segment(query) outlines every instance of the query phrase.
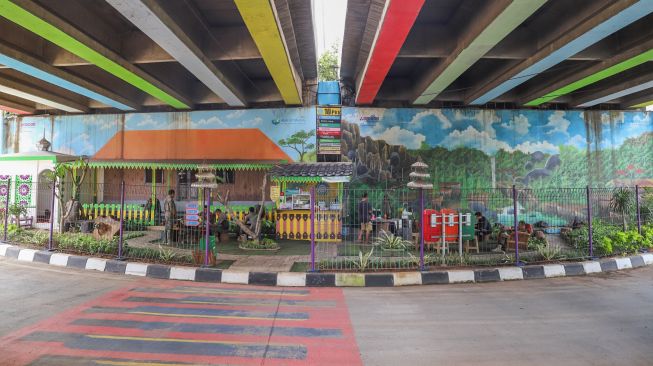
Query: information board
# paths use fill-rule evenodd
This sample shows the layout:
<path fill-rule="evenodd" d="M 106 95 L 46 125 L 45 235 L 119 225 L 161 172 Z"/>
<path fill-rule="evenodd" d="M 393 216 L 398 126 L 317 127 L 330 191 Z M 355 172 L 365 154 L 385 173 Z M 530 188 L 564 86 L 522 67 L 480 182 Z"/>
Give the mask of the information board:
<path fill-rule="evenodd" d="M 199 205 L 196 203 L 188 203 L 186 204 L 185 213 L 185 225 L 188 226 L 198 226 L 199 224 Z"/>
<path fill-rule="evenodd" d="M 327 106 L 316 106 L 317 144 L 317 155 L 340 155 L 341 151 L 340 145 L 341 131 L 341 107 Z"/>

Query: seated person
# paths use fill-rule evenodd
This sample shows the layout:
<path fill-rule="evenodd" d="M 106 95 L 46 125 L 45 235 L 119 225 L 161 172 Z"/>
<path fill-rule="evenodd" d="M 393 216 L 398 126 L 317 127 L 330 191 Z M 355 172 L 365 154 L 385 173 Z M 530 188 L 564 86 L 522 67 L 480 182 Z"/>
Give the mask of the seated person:
<path fill-rule="evenodd" d="M 522 220 L 520 220 L 518 224 L 518 231 L 521 232 L 527 232 L 528 234 L 532 234 L 533 232 L 533 228 L 531 224 L 529 224 Z"/>
<path fill-rule="evenodd" d="M 492 231 L 491 225 L 487 219 L 483 216 L 481 212 L 476 212 L 475 215 L 476 219 L 475 230 L 476 239 L 477 239 L 481 247 L 486 247 L 486 240 L 489 235 Z"/>
<path fill-rule="evenodd" d="M 520 233 L 526 233 L 530 235 L 534 235 L 540 238 L 544 238 L 544 233 L 541 231 L 534 232 L 533 225 L 529 224 L 522 220 L 521 219 L 518 223 L 517 231 Z M 514 228 L 510 227 L 511 228 L 504 228 L 499 235 L 499 243 L 503 250 L 505 250 L 509 239 L 514 238 Z"/>

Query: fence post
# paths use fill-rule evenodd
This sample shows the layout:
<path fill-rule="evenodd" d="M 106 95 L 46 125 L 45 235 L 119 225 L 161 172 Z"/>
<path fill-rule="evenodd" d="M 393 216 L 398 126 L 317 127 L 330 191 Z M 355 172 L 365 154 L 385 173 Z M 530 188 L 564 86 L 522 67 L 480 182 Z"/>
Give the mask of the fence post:
<path fill-rule="evenodd" d="M 205 206 L 204 210 L 205 230 L 205 251 L 204 266 L 207 267 L 209 266 L 209 234 L 210 226 L 209 213 L 209 209 L 208 188 L 204 188 L 203 192 L 204 194 L 204 198 Z"/>
<path fill-rule="evenodd" d="M 9 212 L 8 212 L 11 193 L 11 178 L 9 178 L 7 182 L 7 193 L 5 205 L 4 230 L 4 236 L 3 240 L 6 242 L 7 241 L 8 225 Z"/>
<path fill-rule="evenodd" d="M 593 257 L 593 239 L 592 218 L 591 204 L 590 195 L 590 187 L 588 186 L 587 185 L 586 190 L 587 207 L 588 225 L 588 230 L 589 252 L 589 257 Z"/>
<path fill-rule="evenodd" d="M 513 210 L 513 216 L 514 226 L 513 226 L 515 245 L 515 262 L 518 266 L 520 263 L 519 251 L 519 247 L 518 216 L 518 200 L 516 186 L 514 185 L 512 186 Z"/>
<path fill-rule="evenodd" d="M 635 185 L 636 205 L 636 217 L 637 221 L 638 233 L 641 234 L 641 223 L 640 204 L 639 185 Z"/>
<path fill-rule="evenodd" d="M 310 229 L 311 251 L 311 272 L 315 272 L 315 197 L 315 187 L 311 187 L 310 192 Z"/>
<path fill-rule="evenodd" d="M 462 234 L 463 224 L 462 222 L 463 216 L 462 212 L 458 212 L 458 243 L 459 255 L 462 265 L 463 252 L 462 254 L 463 246 L 463 242 L 462 238 L 463 236 Z"/>
<path fill-rule="evenodd" d="M 50 213 L 49 234 L 48 247 L 48 251 L 53 251 L 53 235 L 55 215 L 54 214 L 56 194 L 56 183 L 57 179 L 55 178 L 52 183 L 51 198 Z"/>
<path fill-rule="evenodd" d="M 118 253 L 117 260 L 124 260 L 123 255 L 124 235 L 124 218 L 125 210 L 124 206 L 125 196 L 125 181 L 121 181 L 120 190 L 120 227 L 119 236 L 118 249 Z"/>
<path fill-rule="evenodd" d="M 420 247 L 420 269 L 421 271 L 425 270 L 424 257 L 424 218 L 424 189 L 420 187 L 420 205 L 419 220 L 420 226 L 419 224 Z"/>

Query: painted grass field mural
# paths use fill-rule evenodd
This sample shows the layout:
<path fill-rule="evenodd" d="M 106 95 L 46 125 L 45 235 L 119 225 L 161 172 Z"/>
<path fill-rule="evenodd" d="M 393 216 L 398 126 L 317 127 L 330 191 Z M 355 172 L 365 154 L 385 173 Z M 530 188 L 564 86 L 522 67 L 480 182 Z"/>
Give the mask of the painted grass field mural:
<path fill-rule="evenodd" d="M 356 163 L 356 184 L 360 186 L 403 186 L 407 182 L 411 164 L 420 158 L 430 166 L 430 172 L 436 186 L 455 184 L 464 189 L 517 186 L 525 188 L 608 187 L 626 185 L 653 185 L 653 123 L 650 112 L 638 112 L 519 110 L 407 109 L 343 108 L 343 159 Z"/>

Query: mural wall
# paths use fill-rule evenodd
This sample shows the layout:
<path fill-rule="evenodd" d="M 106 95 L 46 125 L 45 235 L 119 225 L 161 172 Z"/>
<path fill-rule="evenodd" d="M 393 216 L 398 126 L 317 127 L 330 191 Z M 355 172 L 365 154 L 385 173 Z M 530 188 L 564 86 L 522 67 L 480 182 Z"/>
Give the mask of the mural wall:
<path fill-rule="evenodd" d="M 418 109 L 385 109 L 344 107 L 342 111 L 342 159 L 356 164 L 354 184 L 364 186 L 405 186 L 411 166 L 419 157 L 428 164 L 435 184 L 450 183 L 467 188 L 519 186 L 532 188 L 636 185 L 653 185 L 653 123 L 650 112 L 564 111 L 536 110 Z M 7 152 L 33 151 L 38 140 L 45 135 L 53 144 L 53 151 L 93 156 L 121 131 L 209 130 L 255 128 L 259 130 L 294 161 L 315 161 L 315 107 L 281 109 L 263 109 L 110 115 L 35 117 L 20 118 L 8 128 Z M 166 142 L 154 141 L 163 152 L 167 150 Z M 215 141 L 202 141 L 206 144 L 220 144 L 219 138 Z M 243 142 L 241 149 L 252 148 Z"/>
<path fill-rule="evenodd" d="M 293 161 L 315 161 L 315 108 L 291 108 L 287 109 L 265 109 L 155 113 L 141 113 L 106 115 L 31 117 L 18 118 L 16 122 L 9 127 L 9 138 L 6 145 L 8 152 L 24 152 L 36 150 L 36 143 L 44 136 L 51 141 L 53 151 L 77 155 L 93 156 L 121 131 L 164 131 L 173 130 L 180 131 L 179 136 L 183 136 L 182 130 L 219 130 L 258 129 L 273 143 L 280 147 Z M 150 141 L 164 152 L 171 143 L 183 143 L 183 137 L 174 141 Z M 220 144 L 220 139 L 207 139 L 202 144 Z M 247 149 L 247 143 L 241 147 Z"/>
<path fill-rule="evenodd" d="M 356 163 L 356 184 L 367 186 L 402 186 L 407 182 L 411 164 L 420 158 L 430 166 L 430 172 L 436 184 L 459 184 L 462 188 L 507 187 L 514 185 L 528 188 L 640 185 L 653 185 L 653 123 L 650 112 L 562 111 L 512 110 L 343 108 L 343 159 Z"/>

